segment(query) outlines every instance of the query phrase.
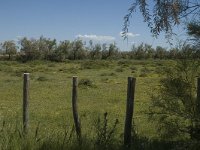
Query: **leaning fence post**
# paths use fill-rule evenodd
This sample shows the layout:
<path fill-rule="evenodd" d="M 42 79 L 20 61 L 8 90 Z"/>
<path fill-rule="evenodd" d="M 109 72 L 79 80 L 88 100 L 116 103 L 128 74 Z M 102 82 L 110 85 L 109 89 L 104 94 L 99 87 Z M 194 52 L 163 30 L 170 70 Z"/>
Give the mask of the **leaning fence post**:
<path fill-rule="evenodd" d="M 24 133 L 27 133 L 28 131 L 28 127 L 29 115 L 29 111 L 28 113 L 29 109 L 29 73 L 24 73 L 23 76 L 24 81 L 23 82 L 23 129 Z"/>
<path fill-rule="evenodd" d="M 81 127 L 79 118 L 78 114 L 77 101 L 78 85 L 78 79 L 75 75 L 73 78 L 72 96 L 72 108 L 74 121 L 77 137 L 79 141 L 81 138 Z"/>
<path fill-rule="evenodd" d="M 134 99 L 135 87 L 136 79 L 131 77 L 128 77 L 127 95 L 126 113 L 125 123 L 124 132 L 124 145 L 128 147 L 132 146 L 131 145 L 131 133 L 132 123 L 133 113 L 134 103 Z"/>

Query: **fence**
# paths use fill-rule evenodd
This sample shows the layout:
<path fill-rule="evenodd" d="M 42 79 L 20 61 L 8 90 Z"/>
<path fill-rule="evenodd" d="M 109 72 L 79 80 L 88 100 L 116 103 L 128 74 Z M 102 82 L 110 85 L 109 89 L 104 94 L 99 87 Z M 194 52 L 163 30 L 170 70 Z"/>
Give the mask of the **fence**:
<path fill-rule="evenodd" d="M 135 92 L 136 78 L 128 77 L 127 90 L 127 95 L 126 110 L 124 128 L 124 145 L 128 147 L 130 147 L 131 141 L 131 136 L 132 138 L 131 131 L 133 119 L 134 103 Z M 75 128 L 76 130 L 77 139 L 80 141 L 82 136 L 81 131 L 81 126 L 78 111 L 78 77 L 74 76 L 72 79 L 72 110 Z M 26 135 L 28 133 L 29 113 L 29 81 L 30 83 L 29 76 L 31 74 L 27 73 L 24 73 L 24 78 L 23 83 L 24 81 L 23 88 L 23 130 Z M 200 78 L 198 78 L 197 83 L 197 110 L 200 111 Z"/>

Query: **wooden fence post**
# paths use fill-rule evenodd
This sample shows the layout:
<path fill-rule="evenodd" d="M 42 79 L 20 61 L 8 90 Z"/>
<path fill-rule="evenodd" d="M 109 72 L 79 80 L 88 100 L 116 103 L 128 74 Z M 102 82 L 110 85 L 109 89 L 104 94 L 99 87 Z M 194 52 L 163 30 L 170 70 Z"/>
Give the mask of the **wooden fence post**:
<path fill-rule="evenodd" d="M 23 76 L 24 81 L 22 82 L 24 82 L 23 85 L 23 132 L 26 133 L 28 132 L 28 127 L 29 115 L 29 111 L 28 113 L 29 109 L 29 73 L 24 73 Z"/>
<path fill-rule="evenodd" d="M 131 145 L 131 134 L 132 122 L 133 114 L 134 104 L 134 100 L 135 88 L 136 78 L 128 77 L 127 95 L 126 114 L 125 122 L 124 133 L 124 144 L 126 147 L 130 147 Z"/>
<path fill-rule="evenodd" d="M 73 82 L 72 95 L 72 107 L 74 122 L 76 131 L 77 137 L 80 142 L 81 139 L 81 126 L 78 114 L 77 102 L 78 84 L 78 79 L 75 75 L 73 78 Z"/>
<path fill-rule="evenodd" d="M 198 78 L 197 81 L 197 105 L 196 110 L 197 108 L 196 112 L 197 110 L 198 115 L 200 115 L 200 78 Z"/>

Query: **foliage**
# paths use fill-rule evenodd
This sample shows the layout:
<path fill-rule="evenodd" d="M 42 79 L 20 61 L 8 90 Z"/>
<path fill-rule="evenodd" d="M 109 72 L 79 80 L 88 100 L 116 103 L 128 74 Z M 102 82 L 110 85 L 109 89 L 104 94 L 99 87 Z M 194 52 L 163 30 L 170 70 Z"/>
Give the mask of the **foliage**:
<path fill-rule="evenodd" d="M 68 40 L 61 41 L 57 44 L 56 39 L 50 39 L 42 36 L 38 39 L 29 39 L 25 37 L 21 39 L 17 46 L 13 41 L 7 41 L 1 44 L 1 53 L 6 55 L 0 55 L 0 60 L 7 60 L 7 54 L 10 60 L 17 60 L 21 62 L 24 62 L 36 60 L 40 60 L 60 62 L 66 62 L 70 60 L 83 60 L 87 59 L 92 60 L 118 60 L 123 59 L 128 61 L 130 59 L 138 59 L 136 60 L 145 59 L 178 59 L 182 58 L 184 51 L 181 47 L 177 47 L 169 49 L 159 46 L 155 48 L 148 44 L 141 43 L 141 44 L 137 46 L 133 45 L 131 51 L 122 51 L 117 47 L 116 43 L 106 44 L 98 44 L 93 45 L 92 42 L 89 48 L 83 41 L 79 40 L 70 41 Z M 193 41 L 195 41 L 195 44 L 193 43 L 188 44 L 188 48 L 194 53 L 189 58 L 200 58 L 199 48 L 197 43 L 199 39 L 197 35 L 193 32 L 192 24 L 188 28 L 189 34 L 193 36 Z M 198 33 L 198 30 L 195 32 Z M 87 67 L 90 68 L 90 66 Z"/>
<path fill-rule="evenodd" d="M 15 41 L 4 41 L 6 42 L 2 43 L 2 51 L 4 51 L 6 55 L 7 54 L 9 55 L 9 59 L 8 57 L 9 61 L 13 55 L 17 53 L 17 47 L 15 43 L 13 42 Z"/>
<path fill-rule="evenodd" d="M 142 43 L 137 47 L 136 48 L 133 44 L 131 52 L 131 58 L 140 59 L 154 58 L 156 54 L 154 49 L 153 49 L 151 45 Z"/>
<path fill-rule="evenodd" d="M 190 17 L 199 18 L 200 12 L 200 4 L 198 1 L 188 0 L 156 0 L 152 2 L 153 1 L 141 0 L 134 0 L 129 10 L 128 14 L 124 17 L 124 21 L 123 36 L 127 39 L 127 35 L 130 24 L 130 19 L 132 15 L 137 9 L 137 7 L 142 14 L 144 19 L 151 31 L 155 36 L 159 35 L 162 31 L 166 33 L 166 36 L 170 36 L 172 33 L 172 29 L 174 25 L 178 25 L 183 20 L 190 16 Z M 152 6 L 153 3 L 153 8 Z"/>
<path fill-rule="evenodd" d="M 199 115 L 197 108 L 198 101 L 196 97 L 196 78 L 199 74 L 200 65 L 200 61 L 184 59 L 179 61 L 178 61 L 176 65 L 169 68 L 165 70 L 165 78 L 161 79 L 160 84 L 159 93 L 152 96 L 152 100 L 150 108 L 150 117 L 153 121 L 157 120 L 158 124 L 158 130 L 161 135 L 165 138 L 175 138 L 181 135 L 183 137 L 188 135 L 193 139 L 199 139 L 199 124 L 200 120 Z"/>
<path fill-rule="evenodd" d="M 110 146 L 111 148 L 113 143 L 114 145 L 114 137 L 116 130 L 116 128 L 119 122 L 117 118 L 112 128 L 109 128 L 108 123 L 108 117 L 107 119 L 108 113 L 106 113 L 108 112 L 104 113 L 103 123 L 100 118 L 99 116 L 97 120 L 97 122 L 96 120 L 94 127 L 95 125 L 96 133 L 96 139 L 95 143 L 99 146 L 102 148 L 100 149 L 110 149 Z"/>
<path fill-rule="evenodd" d="M 200 22 L 194 21 L 192 22 L 190 22 L 187 27 L 188 32 L 188 36 L 189 35 L 193 38 L 191 40 L 194 42 L 195 48 L 199 50 L 200 42 Z"/>
<path fill-rule="evenodd" d="M 101 54 L 101 50 L 102 48 L 100 44 L 95 44 L 94 48 L 91 44 L 90 51 L 90 57 L 92 60 L 95 59 L 101 59 L 102 55 Z M 91 40 L 90 42 L 92 42 Z"/>
<path fill-rule="evenodd" d="M 93 83 L 94 82 L 89 79 L 85 78 L 86 79 L 81 79 L 78 84 L 80 88 L 81 87 L 85 87 L 83 88 L 91 87 L 95 87 L 97 86 Z"/>

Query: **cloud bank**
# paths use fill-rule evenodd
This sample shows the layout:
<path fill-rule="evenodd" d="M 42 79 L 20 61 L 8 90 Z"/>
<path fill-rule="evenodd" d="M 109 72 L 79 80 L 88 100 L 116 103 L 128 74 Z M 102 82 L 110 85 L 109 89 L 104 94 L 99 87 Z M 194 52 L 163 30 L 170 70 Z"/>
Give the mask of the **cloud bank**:
<path fill-rule="evenodd" d="M 93 34 L 87 35 L 88 34 L 84 35 L 78 34 L 80 35 L 76 35 L 76 39 L 77 38 L 88 40 L 101 41 L 114 41 L 115 39 L 116 38 L 112 36 L 108 36 L 96 35 Z"/>

